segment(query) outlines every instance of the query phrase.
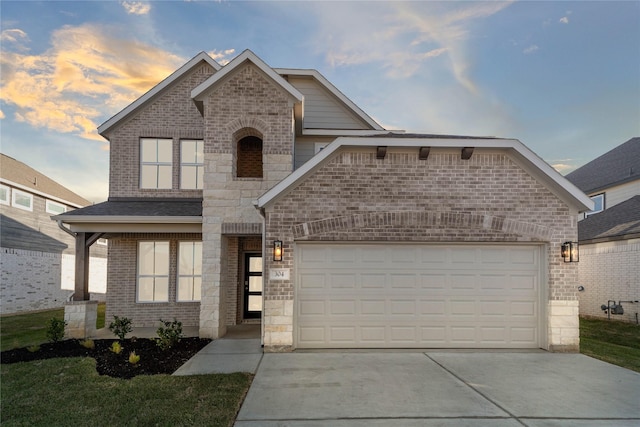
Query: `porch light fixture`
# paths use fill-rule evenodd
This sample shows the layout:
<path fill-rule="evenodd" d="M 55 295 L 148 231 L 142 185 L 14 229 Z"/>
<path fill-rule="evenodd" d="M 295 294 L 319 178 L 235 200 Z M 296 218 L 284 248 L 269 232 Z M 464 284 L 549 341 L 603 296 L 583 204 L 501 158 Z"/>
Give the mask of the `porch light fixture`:
<path fill-rule="evenodd" d="M 473 153 L 474 149 L 474 147 L 463 147 L 461 151 L 461 159 L 464 160 L 469 160 L 471 157 Z"/>
<path fill-rule="evenodd" d="M 273 261 L 282 261 L 283 250 L 282 249 L 282 241 L 278 240 L 274 240 L 273 253 Z"/>
<path fill-rule="evenodd" d="M 377 149 L 376 158 L 379 159 L 384 159 L 386 156 L 387 150 L 387 146 L 378 146 Z"/>
<path fill-rule="evenodd" d="M 578 242 L 566 242 L 562 244 L 561 250 L 561 254 L 565 262 L 579 262 L 579 247 Z"/>

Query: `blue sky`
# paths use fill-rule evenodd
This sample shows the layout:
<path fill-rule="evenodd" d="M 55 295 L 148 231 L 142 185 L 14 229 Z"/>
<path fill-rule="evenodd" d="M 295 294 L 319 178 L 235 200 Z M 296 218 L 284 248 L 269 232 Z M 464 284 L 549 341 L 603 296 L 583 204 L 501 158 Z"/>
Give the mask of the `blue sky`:
<path fill-rule="evenodd" d="M 97 127 L 202 50 L 222 64 L 249 48 L 272 67 L 316 69 L 385 128 L 428 133 L 507 137 L 517 138 L 562 173 L 567 173 L 640 133 L 640 1 L 398 2 L 333 2 L 81 1 L 11 2 L 0 2 L 2 80 L 0 88 L 0 125 L 1 151 L 37 169 L 93 202 L 107 199 L 109 143 L 96 133 Z"/>

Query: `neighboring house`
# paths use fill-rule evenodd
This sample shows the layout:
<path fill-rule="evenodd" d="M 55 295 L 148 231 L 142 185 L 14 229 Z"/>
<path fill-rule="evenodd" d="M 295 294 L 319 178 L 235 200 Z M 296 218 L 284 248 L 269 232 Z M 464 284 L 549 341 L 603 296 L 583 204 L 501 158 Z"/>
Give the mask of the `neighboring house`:
<path fill-rule="evenodd" d="M 1 248 L 0 267 L 1 280 L 0 289 L 1 313 L 5 314 L 62 307 L 73 293 L 75 260 L 74 238 L 66 233 L 49 217 L 89 205 L 90 202 L 23 163 L 11 157 L 0 154 L 0 244 Z M 106 245 L 97 245 L 92 251 L 90 288 L 93 299 L 104 299 L 106 292 Z"/>
<path fill-rule="evenodd" d="M 640 137 L 635 137 L 606 153 L 569 174 L 565 177 L 593 199 L 597 208 L 586 214 L 587 218 L 578 223 L 580 248 L 579 281 L 585 290 L 579 293 L 580 301 L 580 311 L 582 315 L 613 318 L 637 323 L 640 310 L 640 231 Z M 602 305 L 608 306 L 621 304 L 624 313 L 614 310 L 603 311 Z"/>
<path fill-rule="evenodd" d="M 410 134 L 386 131 L 315 70 L 273 69 L 248 49 L 222 68 L 203 52 L 97 129 L 111 144 L 110 196 L 108 202 L 56 216 L 79 235 L 78 246 L 102 236 L 109 239 L 107 319 L 114 315 L 132 317 L 135 326 L 157 326 L 158 319 L 178 318 L 186 326 L 199 326 L 200 337 L 223 337 L 228 327 L 244 323 L 262 323 L 264 351 L 286 351 L 298 348 L 436 347 L 453 348 L 542 348 L 560 351 L 578 350 L 577 264 L 562 262 L 561 244 L 577 239 L 576 215 L 594 206 L 586 196 L 516 139 Z"/>

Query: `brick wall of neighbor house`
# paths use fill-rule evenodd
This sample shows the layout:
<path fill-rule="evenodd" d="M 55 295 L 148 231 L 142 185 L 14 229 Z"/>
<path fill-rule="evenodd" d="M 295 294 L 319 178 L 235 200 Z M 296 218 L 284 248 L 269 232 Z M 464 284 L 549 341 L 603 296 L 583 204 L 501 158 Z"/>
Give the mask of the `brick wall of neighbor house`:
<path fill-rule="evenodd" d="M 255 199 L 292 172 L 292 151 L 294 139 L 293 128 L 293 105 L 288 94 L 268 79 L 252 64 L 246 64 L 216 86 L 204 101 L 205 143 L 205 168 L 203 198 L 203 302 L 201 309 L 200 337 L 215 338 L 224 334 L 228 317 L 233 315 L 224 302 L 234 278 L 222 264 L 223 247 L 229 248 L 229 242 L 222 239 L 223 229 L 227 224 L 244 224 L 255 231 L 250 234 L 260 233 L 262 220 L 252 203 Z M 260 137 L 263 141 L 263 178 L 237 178 L 235 172 L 237 141 L 247 135 Z"/>
<path fill-rule="evenodd" d="M 5 205 L 0 205 L 1 222 L 0 231 L 1 256 L 0 261 L 1 312 L 5 314 L 64 307 L 65 302 L 74 291 L 67 289 L 70 281 L 73 285 L 75 271 L 68 272 L 66 265 L 75 261 L 75 239 L 59 228 L 56 222 L 51 220 L 52 214 L 46 212 L 46 198 L 33 193 L 33 211 L 28 211 Z M 107 250 L 105 246 L 93 245 L 90 251 L 91 263 L 95 265 L 106 262 Z M 92 274 L 90 278 L 94 290 L 106 288 L 106 275 Z M 70 211 L 76 208 L 66 206 Z"/>
<path fill-rule="evenodd" d="M 578 293 L 580 304 L 580 314 L 583 315 L 607 318 L 607 314 L 600 308 L 601 304 L 608 305 L 608 300 L 621 301 L 640 301 L 640 239 L 592 244 L 585 244 L 580 246 L 579 282 L 586 290 Z M 611 315 L 611 319 L 637 323 L 640 310 L 640 303 L 622 303 L 624 315 Z"/>
<path fill-rule="evenodd" d="M 559 253 L 562 242 L 577 239 L 576 213 L 572 211 L 545 187 L 533 178 L 505 154 L 476 151 L 470 160 L 460 160 L 460 151 L 433 150 L 427 161 L 419 160 L 417 150 L 405 153 L 391 152 L 382 160 L 376 159 L 375 149 L 341 152 L 266 210 L 267 231 L 266 242 L 268 248 L 276 238 L 284 241 L 284 260 L 276 264 L 266 256 L 267 267 L 290 268 L 293 280 L 294 241 L 399 241 L 422 242 L 541 242 L 547 246 L 548 315 L 549 348 L 553 350 L 577 351 L 579 341 L 577 307 L 577 266 L 573 263 L 563 263 Z M 265 349 L 289 349 L 293 342 L 292 326 L 294 282 L 290 281 L 267 281 L 265 295 Z"/>
<path fill-rule="evenodd" d="M 194 198 L 201 197 L 201 190 L 180 190 L 180 143 L 180 139 L 203 139 L 203 119 L 191 98 L 190 91 L 213 74 L 213 68 L 207 64 L 203 64 L 186 75 L 176 83 L 158 99 L 143 109 L 130 120 L 113 131 L 110 137 L 110 180 L 109 185 L 110 197 L 177 197 Z M 140 147 L 139 141 L 141 137 L 173 138 L 173 190 L 139 189 Z"/>
<path fill-rule="evenodd" d="M 201 234 L 125 234 L 110 236 L 110 246 L 108 268 L 108 280 L 109 292 L 107 293 L 106 318 L 107 323 L 111 321 L 114 315 L 131 318 L 133 327 L 159 327 L 159 319 L 168 320 L 175 318 L 182 322 L 183 326 L 197 326 L 200 312 L 200 302 L 176 302 L 177 260 L 177 247 L 179 241 L 198 241 L 202 238 Z M 170 241 L 169 290 L 169 302 L 163 303 L 136 303 L 137 259 L 138 244 L 140 240 L 155 241 Z"/>

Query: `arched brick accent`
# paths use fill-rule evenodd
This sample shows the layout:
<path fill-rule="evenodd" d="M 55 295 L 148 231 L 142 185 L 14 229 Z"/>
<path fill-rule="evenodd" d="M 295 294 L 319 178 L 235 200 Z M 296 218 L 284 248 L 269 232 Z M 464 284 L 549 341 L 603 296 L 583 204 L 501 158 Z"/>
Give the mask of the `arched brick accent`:
<path fill-rule="evenodd" d="M 327 233 L 367 228 L 386 227 L 390 228 L 399 227 L 414 227 L 418 228 L 429 227 L 456 229 L 476 229 L 501 232 L 507 234 L 515 234 L 536 241 L 549 241 L 553 234 L 553 229 L 542 225 L 517 221 L 502 217 L 482 214 L 462 212 L 422 211 L 403 211 L 401 212 L 374 212 L 362 213 L 345 216 L 329 218 L 297 224 L 293 226 L 293 234 L 295 239 L 306 239 Z"/>
<path fill-rule="evenodd" d="M 255 136 L 264 139 L 266 134 L 269 132 L 269 127 L 261 118 L 242 116 L 226 124 L 226 128 L 233 136 L 234 142 L 236 142 L 240 139 L 247 136 Z"/>

